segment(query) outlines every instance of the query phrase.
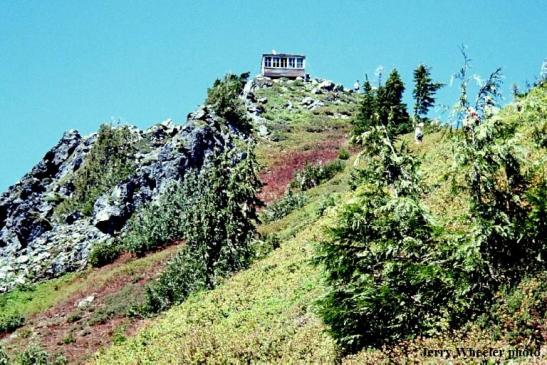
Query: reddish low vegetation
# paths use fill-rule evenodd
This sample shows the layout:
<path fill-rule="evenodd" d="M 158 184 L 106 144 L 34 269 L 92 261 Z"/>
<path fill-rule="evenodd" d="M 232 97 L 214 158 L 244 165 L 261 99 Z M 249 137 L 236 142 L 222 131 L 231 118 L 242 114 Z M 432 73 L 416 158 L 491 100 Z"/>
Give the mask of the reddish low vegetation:
<path fill-rule="evenodd" d="M 346 140 L 344 136 L 336 135 L 329 135 L 327 140 L 321 142 L 302 150 L 293 150 L 283 153 L 279 153 L 269 166 L 262 171 L 260 175 L 260 179 L 264 184 L 260 197 L 265 203 L 269 203 L 281 197 L 285 192 L 287 187 L 295 175 L 296 172 L 303 169 L 308 164 L 314 164 L 331 161 L 337 158 L 340 149 Z"/>
<path fill-rule="evenodd" d="M 118 312 L 110 307 L 123 307 L 127 302 L 143 295 L 145 284 L 159 272 L 165 264 L 166 260 L 159 260 L 154 262 L 149 266 L 137 272 L 133 270 L 121 271 L 103 284 L 95 287 L 92 283 L 86 284 L 82 290 L 61 303 L 41 313 L 36 314 L 27 320 L 27 324 L 8 340 L 12 349 L 23 350 L 30 343 L 38 344 L 51 354 L 62 353 L 70 363 L 83 363 L 99 349 L 112 343 L 117 335 L 122 341 L 124 336 L 133 333 L 143 324 L 145 320 Z M 95 270 L 106 273 L 127 264 L 132 257 L 126 253 L 113 263 Z M 83 308 L 78 308 L 78 303 L 93 295 L 93 302 Z M 172 245 L 166 249 L 168 256 L 175 253 L 178 245 Z M 126 295 L 119 295 L 125 291 Z"/>

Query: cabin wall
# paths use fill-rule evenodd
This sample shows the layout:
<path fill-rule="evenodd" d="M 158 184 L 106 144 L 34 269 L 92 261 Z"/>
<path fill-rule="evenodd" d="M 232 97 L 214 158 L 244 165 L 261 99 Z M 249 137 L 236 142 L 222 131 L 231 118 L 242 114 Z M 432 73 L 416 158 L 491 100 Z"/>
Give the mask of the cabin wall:
<path fill-rule="evenodd" d="M 287 68 L 268 68 L 263 66 L 262 72 L 264 76 L 274 78 L 285 77 L 292 78 L 301 77 L 305 77 L 305 69 Z"/>
<path fill-rule="evenodd" d="M 262 75 L 267 77 L 276 78 L 285 77 L 290 78 L 305 77 L 306 76 L 305 69 L 305 56 L 301 55 L 281 54 L 263 54 L 262 58 L 261 71 Z"/>

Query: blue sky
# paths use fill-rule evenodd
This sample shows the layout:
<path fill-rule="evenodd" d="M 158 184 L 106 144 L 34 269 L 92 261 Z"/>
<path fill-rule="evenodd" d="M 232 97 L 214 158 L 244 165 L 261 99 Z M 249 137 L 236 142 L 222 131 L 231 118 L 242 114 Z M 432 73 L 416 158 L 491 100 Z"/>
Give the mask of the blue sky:
<path fill-rule="evenodd" d="M 0 6 L 0 192 L 14 183 L 37 162 L 67 129 L 74 128 L 85 134 L 95 131 L 102 122 L 120 120 L 143 128 L 170 117 L 180 123 L 204 98 L 207 88 L 215 78 L 229 72 L 259 71 L 260 53 L 272 50 L 305 53 L 308 58 L 308 71 L 314 76 L 327 78 L 349 85 L 382 65 L 388 73 L 393 66 L 398 68 L 407 84 L 407 100 L 410 96 L 412 71 L 420 62 L 432 66 L 433 77 L 446 83 L 461 64 L 458 45 L 466 44 L 474 66 L 472 71 L 484 76 L 498 66 L 502 66 L 506 77 L 506 97 L 510 101 L 509 88 L 512 83 L 523 84 L 537 76 L 542 62 L 547 55 L 547 0 L 451 1 L 369 1 L 365 0 L 313 1 L 302 0 L 250 1 L 169 1 L 165 0 L 139 1 L 1 0 Z M 446 87 L 439 94 L 440 103 L 452 104 L 456 96 L 456 89 Z"/>

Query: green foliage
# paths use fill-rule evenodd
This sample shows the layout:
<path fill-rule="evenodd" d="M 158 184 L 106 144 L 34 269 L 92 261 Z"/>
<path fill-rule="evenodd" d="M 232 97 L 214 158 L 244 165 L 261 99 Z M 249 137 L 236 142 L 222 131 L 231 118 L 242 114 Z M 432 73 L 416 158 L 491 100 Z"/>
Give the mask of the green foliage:
<path fill-rule="evenodd" d="M 328 231 L 329 239 L 320 244 L 316 260 L 325 270 L 329 290 L 319 302 L 319 312 L 336 340 L 345 350 L 353 352 L 365 345 L 374 345 L 440 330 L 450 319 L 444 310 L 451 291 L 450 276 L 440 263 L 444 257 L 442 251 L 435 251 L 434 228 L 427 213 L 419 202 L 420 187 L 416 172 L 417 162 L 403 146 L 397 150 L 386 136 L 387 132 L 384 127 L 372 129 L 362 136 L 368 164 L 359 174 L 359 186 L 354 200 L 342 208 L 336 225 Z"/>
<path fill-rule="evenodd" d="M 166 268 L 155 282 L 146 288 L 146 304 L 143 310 L 149 313 L 157 313 L 162 311 L 177 303 L 183 302 L 191 293 L 206 289 L 207 287 L 206 269 L 204 260 L 206 260 L 204 245 L 200 245 L 201 250 L 197 251 L 195 247 L 184 246 L 169 263 Z"/>
<path fill-rule="evenodd" d="M 465 173 L 464 185 L 455 189 L 469 196 L 469 212 L 466 233 L 452 234 L 447 227 L 435 226 L 429 214 L 422 207 L 421 198 L 423 190 L 416 172 L 417 162 L 403 144 L 398 148 L 393 144 L 386 128 L 373 128 L 356 138 L 364 147 L 366 168 L 354 172 L 356 197 L 340 211 L 337 224 L 329 231 L 330 239 L 321 244 L 317 261 L 323 265 L 330 289 L 320 302 L 320 313 L 337 341 L 348 351 L 355 351 L 365 345 L 378 345 L 420 335 L 430 335 L 459 326 L 487 310 L 500 286 L 512 287 L 527 275 L 543 269 L 546 252 L 545 238 L 545 174 L 535 175 L 536 188 L 530 188 L 531 180 L 522 170 L 523 161 L 514 143 L 515 125 L 495 117 L 495 101 L 499 96 L 501 75 L 499 68 L 481 83 L 472 109 L 467 98 L 467 58 L 460 74 L 462 95 L 459 101 L 459 116 L 463 119 L 464 133 L 455 135 L 457 170 Z M 402 90 L 395 77 L 394 90 Z"/>
<path fill-rule="evenodd" d="M 175 183 L 166 188 L 157 201 L 152 201 L 139 210 L 140 211 L 129 220 L 127 232 L 121 239 L 120 245 L 130 252 L 140 257 L 151 251 L 162 247 L 177 240 L 183 240 L 189 223 L 188 212 L 197 202 L 198 196 L 196 196 L 194 189 L 197 183 L 195 172 L 190 171 L 186 175 L 183 183 Z"/>
<path fill-rule="evenodd" d="M 24 324 L 25 320 L 23 316 L 18 312 L 13 310 L 2 311 L 0 314 L 0 333 L 11 332 L 20 327 Z"/>
<path fill-rule="evenodd" d="M 404 84 L 397 70 L 393 69 L 386 81 L 385 86 L 378 89 L 378 111 L 381 125 L 383 125 L 387 127 L 390 134 L 395 135 L 410 132 L 412 128 L 406 106 L 406 104 L 402 102 L 404 90 L 405 90 Z"/>
<path fill-rule="evenodd" d="M 412 128 L 406 106 L 402 101 L 405 88 L 403 83 L 397 70 L 394 68 L 383 86 L 380 79 L 377 89 L 373 89 L 367 78 L 364 84 L 364 94 L 362 102 L 358 109 L 356 116 L 352 123 L 354 126 L 352 133 L 353 137 L 358 139 L 358 137 L 372 127 L 377 126 L 382 126 L 386 127 L 390 135 L 396 135 L 409 132 Z"/>
<path fill-rule="evenodd" d="M 243 101 L 239 97 L 242 92 L 250 73 L 244 73 L 240 75 L 226 74 L 222 80 L 216 79 L 212 87 L 208 89 L 206 104 L 210 106 L 216 114 L 238 128 L 241 132 L 250 133 L 252 126 L 247 116 Z"/>
<path fill-rule="evenodd" d="M 112 339 L 113 344 L 118 345 L 119 345 L 125 342 L 127 339 L 125 335 L 125 330 L 126 330 L 125 326 L 120 326 L 116 328 L 113 334 Z"/>
<path fill-rule="evenodd" d="M 379 123 L 377 111 L 378 109 L 377 103 L 378 103 L 376 90 L 373 89 L 371 84 L 367 77 L 363 86 L 364 93 L 362 101 L 357 110 L 356 117 L 351 121 L 354 127 L 352 131 L 353 136 L 357 137 Z"/>
<path fill-rule="evenodd" d="M 278 234 L 272 233 L 273 234 L 268 234 L 264 236 L 254 240 L 252 244 L 252 249 L 255 255 L 255 259 L 260 259 L 265 257 L 272 251 L 280 247 L 281 241 Z"/>
<path fill-rule="evenodd" d="M 530 347 L 539 348 L 544 341 L 542 337 L 541 328 L 545 326 L 545 320 L 547 317 L 547 279 L 545 271 L 535 278 L 526 278 L 517 286 L 513 288 L 505 288 L 498 293 L 490 314 L 489 319 L 484 326 L 486 328 L 493 328 L 499 332 L 504 333 L 508 341 L 511 345 L 515 345 L 525 342 L 529 343 Z"/>
<path fill-rule="evenodd" d="M 276 231 L 281 241 L 280 247 L 264 258 L 227 279 L 214 290 L 197 292 L 191 295 L 180 305 L 174 306 L 142 329 L 120 346 L 114 346 L 97 355 L 94 364 L 101 365 L 136 363 L 231 364 L 248 363 L 271 364 L 334 364 L 337 356 L 334 341 L 324 333 L 325 327 L 312 311 L 313 300 L 322 292 L 320 274 L 309 262 L 312 256 L 314 237 L 320 233 L 324 224 L 317 222 L 314 212 L 310 211 L 311 219 L 298 233 L 293 234 L 302 219 L 289 219 L 275 223 Z M 314 199 L 321 199 L 319 194 Z"/>
<path fill-rule="evenodd" d="M 119 257 L 123 250 L 123 247 L 119 244 L 115 242 L 112 241 L 102 242 L 94 245 L 91 250 L 88 257 L 88 261 L 92 267 L 101 267 L 108 264 L 113 262 L 117 258 Z"/>
<path fill-rule="evenodd" d="M 27 347 L 26 350 L 17 354 L 15 361 L 18 365 L 64 365 L 68 364 L 68 360 L 64 356 L 60 354 L 55 355 L 51 355 L 46 351 L 37 345 L 32 344 Z"/>
<path fill-rule="evenodd" d="M 343 193 L 335 200 L 350 203 L 356 201 L 355 196 L 345 190 L 347 184 L 323 184 L 306 192 L 308 203 L 285 218 L 259 227 L 260 232 L 277 233 L 281 241 L 281 247 L 251 266 L 227 279 L 214 290 L 192 294 L 179 306 L 174 307 L 120 346 L 115 346 L 98 355 L 97 364 L 129 363 L 168 363 L 172 362 L 195 363 L 349 363 L 353 364 L 386 363 L 429 363 L 436 360 L 422 355 L 424 349 L 464 347 L 477 348 L 523 348 L 533 346 L 538 334 L 544 333 L 545 315 L 542 311 L 545 278 L 541 276 L 519 284 L 517 293 L 509 286 L 493 298 L 500 309 L 491 308 L 485 295 L 480 301 L 483 290 L 479 268 L 482 262 L 473 245 L 468 229 L 469 197 L 464 189 L 451 194 L 451 181 L 465 181 L 463 168 L 452 164 L 453 151 L 462 141 L 438 134 L 420 145 L 409 144 L 409 148 L 422 162 L 418 168 L 427 185 L 419 195 L 420 203 L 426 205 L 434 242 L 430 250 L 431 260 L 445 268 L 439 272 L 449 301 L 432 313 L 438 318 L 442 329 L 470 319 L 474 322 L 457 330 L 437 334 L 427 331 L 419 338 L 378 349 L 365 348 L 357 357 L 342 358 L 329 335 L 324 332 L 326 328 L 313 312 L 313 303 L 324 291 L 321 272 L 309 264 L 316 240 L 323 238 L 322 227 L 331 224 L 332 214 L 325 215 L 318 220 L 317 210 L 327 193 Z M 535 122 L 544 120 L 540 107 L 547 105 L 535 98 L 538 90 L 532 90 L 533 99 L 527 99 L 519 113 L 511 106 L 501 112 L 506 120 L 513 119 L 520 125 L 514 138 L 518 146 L 526 148 L 528 156 L 525 168 L 540 172 L 544 154 L 529 137 Z M 476 332 L 475 314 L 494 310 L 499 329 L 488 323 L 483 332 Z M 418 303 L 412 301 L 409 306 L 429 305 L 429 298 L 424 294 Z M 534 195 L 546 190 L 536 185 L 539 180 L 534 176 Z M 361 174 L 355 174 L 358 190 L 362 190 Z M 398 156 L 404 157 L 398 142 L 394 145 Z M 515 342 L 505 340 L 504 331 L 508 331 Z M 390 186 L 385 188 L 390 195 L 396 190 Z M 345 180 L 349 173 L 347 168 L 342 174 Z M 360 162 L 366 166 L 369 162 L 368 157 Z M 535 204 L 539 220 L 541 208 Z M 411 140 L 412 136 L 403 136 L 401 140 Z M 381 314 L 395 317 L 401 313 Z M 433 322 L 428 313 L 426 321 Z M 520 358 L 524 363 L 531 358 Z M 500 340 L 491 340 L 495 334 Z M 540 194 L 537 199 L 546 201 Z M 423 262 L 413 257 L 411 261 Z M 391 171 L 398 171 L 392 164 Z"/>
<path fill-rule="evenodd" d="M 350 154 L 346 149 L 342 148 L 343 149 L 340 149 L 338 157 L 341 160 L 347 160 L 349 159 L 351 155 Z"/>
<path fill-rule="evenodd" d="M 101 303 L 99 307 L 95 308 L 87 323 L 91 326 L 106 323 L 115 318 L 117 318 L 134 315 L 136 308 L 144 301 L 144 291 L 141 284 L 137 283 L 131 283 L 114 293 L 107 295 Z"/>
<path fill-rule="evenodd" d="M 523 159 L 512 138 L 515 133 L 515 126 L 492 116 L 491 110 L 495 105 L 495 101 L 499 96 L 501 77 L 499 68 L 481 85 L 475 101 L 475 114 L 473 122 L 464 121 L 464 137 L 457 155 L 458 162 L 466 169 L 466 187 L 470 198 L 471 215 L 469 224 L 472 228 L 472 240 L 474 244 L 474 251 L 478 253 L 483 261 L 485 267 L 481 269 L 482 280 L 488 282 L 494 289 L 503 284 L 512 284 L 517 282 L 525 275 L 543 267 L 546 254 L 545 240 L 539 234 L 545 233 L 545 209 L 544 194 L 530 188 L 531 182 L 522 169 Z M 539 187 L 545 186 L 545 176 L 541 176 Z"/>
<path fill-rule="evenodd" d="M 543 148 L 547 148 L 547 121 L 540 122 L 540 125 L 538 125 L 534 126 L 532 137 L 537 146 Z"/>
<path fill-rule="evenodd" d="M 147 288 L 147 311 L 158 312 L 184 300 L 190 293 L 203 289 L 212 289 L 224 276 L 247 267 L 253 256 L 251 241 L 256 232 L 255 223 L 257 219 L 256 208 L 262 204 L 256 197 L 261 184 L 257 177 L 258 169 L 251 144 L 243 154 L 237 148 L 222 152 L 199 171 L 193 179 L 185 179 L 186 189 L 192 192 L 191 204 L 186 213 L 185 246 L 168 265 L 157 281 Z"/>
<path fill-rule="evenodd" d="M 329 194 L 321 200 L 319 205 L 317 209 L 317 213 L 319 217 L 323 216 L 327 209 L 335 206 L 337 201 L 337 197 L 333 194 Z"/>
<path fill-rule="evenodd" d="M 134 172 L 135 168 L 133 159 L 136 149 L 131 130 L 127 126 L 119 127 L 112 127 L 104 123 L 99 130 L 97 138 L 83 164 L 76 172 L 70 183 L 74 186 L 74 193 L 69 198 L 56 207 L 56 214 L 60 215 L 69 214 L 78 211 L 85 215 L 91 215 L 93 206 L 98 197 L 129 176 Z"/>
<path fill-rule="evenodd" d="M 8 356 L 4 350 L 0 347 L 0 365 L 9 365 L 10 361 L 9 357 Z"/>
<path fill-rule="evenodd" d="M 18 354 L 16 360 L 20 365 L 50 365 L 49 358 L 49 353 L 38 346 L 34 345 L 30 345 L 25 351 Z"/>
<path fill-rule="evenodd" d="M 442 83 L 435 83 L 430 76 L 430 68 L 422 64 L 414 70 L 414 80 L 415 86 L 413 92 L 413 96 L 415 100 L 414 109 L 414 114 L 415 122 L 417 122 L 424 119 L 430 108 L 434 105 L 435 99 L 434 97 L 436 93 L 443 85 Z"/>
<path fill-rule="evenodd" d="M 290 187 L 302 191 L 304 191 L 314 187 L 332 178 L 339 172 L 343 170 L 345 166 L 344 162 L 340 160 L 336 160 L 325 164 L 320 163 L 316 165 L 306 165 L 304 169 L 298 172 L 291 182 Z"/>
<path fill-rule="evenodd" d="M 290 188 L 283 197 L 275 202 L 271 204 L 262 212 L 261 217 L 261 221 L 266 223 L 274 221 L 283 218 L 294 210 L 298 208 L 302 207 L 306 204 L 307 200 L 305 194 L 301 192 L 294 193 Z"/>

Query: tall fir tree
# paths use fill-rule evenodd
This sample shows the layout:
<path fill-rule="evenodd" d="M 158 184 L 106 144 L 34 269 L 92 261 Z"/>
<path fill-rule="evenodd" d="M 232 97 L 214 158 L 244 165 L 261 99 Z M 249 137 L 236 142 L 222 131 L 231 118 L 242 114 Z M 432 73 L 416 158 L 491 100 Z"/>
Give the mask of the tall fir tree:
<path fill-rule="evenodd" d="M 180 188 L 185 194 L 174 192 L 173 196 L 191 202 L 185 206 L 185 211 L 180 215 L 186 219 L 184 237 L 187 243 L 169 264 L 157 281 L 147 288 L 147 311 L 158 312 L 184 300 L 191 293 L 197 290 L 214 288 L 222 278 L 229 274 L 246 268 L 251 261 L 253 253 L 251 241 L 256 233 L 257 209 L 263 203 L 256 197 L 262 184 L 258 178 L 258 167 L 251 142 L 244 150 L 235 148 L 221 152 L 207 163 L 199 172 L 192 171 L 187 174 Z"/>
<path fill-rule="evenodd" d="M 359 106 L 356 117 L 353 119 L 352 123 L 354 126 L 352 133 L 354 138 L 359 136 L 365 132 L 373 126 L 377 124 L 376 111 L 377 107 L 376 102 L 376 94 L 370 82 L 366 76 L 363 88 L 364 93 L 362 102 Z"/>
<path fill-rule="evenodd" d="M 395 135 L 409 132 L 412 128 L 407 110 L 406 104 L 402 102 L 403 94 L 405 89 L 404 84 L 397 70 L 393 69 L 383 87 L 379 87 L 378 92 L 378 112 L 380 121 L 382 125 L 386 126 L 391 135 Z"/>
<path fill-rule="evenodd" d="M 223 79 L 216 79 L 212 87 L 207 90 L 207 95 L 206 104 L 220 117 L 237 128 L 242 132 L 248 134 L 252 131 L 252 124 L 246 113 L 244 102 L 239 97 L 242 93 L 249 76 L 248 72 L 239 75 L 231 74 L 225 75 Z"/>
<path fill-rule="evenodd" d="M 430 74 L 430 68 L 422 64 L 414 70 L 414 80 L 415 86 L 413 92 L 413 96 L 415 101 L 414 108 L 414 122 L 418 123 L 426 120 L 426 117 L 429 110 L 435 103 L 435 94 L 445 84 L 434 82 L 433 81 Z"/>
<path fill-rule="evenodd" d="M 327 230 L 327 239 L 319 243 L 316 260 L 324 270 L 327 287 L 326 293 L 318 302 L 318 311 L 336 341 L 345 351 L 356 352 L 364 346 L 380 346 L 387 342 L 396 341 L 436 330 L 449 320 L 447 312 L 437 308 L 444 308 L 453 289 L 448 283 L 450 273 L 438 264 L 446 259 L 441 250 L 432 250 L 436 245 L 434 238 L 435 227 L 419 199 L 422 189 L 417 170 L 419 161 L 411 154 L 404 143 L 398 148 L 384 126 L 372 128 L 361 136 L 367 164 L 355 174 L 356 189 L 354 199 L 340 207 L 336 223 Z"/>

